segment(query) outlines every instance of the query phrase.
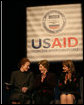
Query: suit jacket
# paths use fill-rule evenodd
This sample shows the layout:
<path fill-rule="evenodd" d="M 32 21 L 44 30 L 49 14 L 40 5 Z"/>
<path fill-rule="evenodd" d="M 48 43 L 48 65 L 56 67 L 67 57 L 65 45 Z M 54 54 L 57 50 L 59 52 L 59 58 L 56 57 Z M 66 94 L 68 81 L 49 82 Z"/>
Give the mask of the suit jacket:
<path fill-rule="evenodd" d="M 11 76 L 11 80 L 10 83 L 14 86 L 14 90 L 13 88 L 14 92 L 22 93 L 21 92 L 22 87 L 28 87 L 28 91 L 31 91 L 33 87 L 34 78 L 33 73 L 28 71 L 29 72 L 21 72 L 20 70 L 18 71 L 14 71 Z"/>
<path fill-rule="evenodd" d="M 48 72 L 46 77 L 43 83 L 41 81 L 41 74 L 37 75 L 36 75 L 34 83 L 34 87 L 38 92 L 39 93 L 48 93 L 53 95 L 54 91 L 53 93 L 55 87 L 56 87 L 57 84 L 56 75 L 53 73 Z"/>
<path fill-rule="evenodd" d="M 61 76 L 60 74 L 59 83 L 59 88 L 61 93 L 67 93 L 65 92 L 73 94 L 76 96 L 79 96 L 79 92 L 78 92 L 80 84 L 79 81 L 80 80 L 78 75 L 76 74 L 72 74 L 72 78 L 71 76 L 72 81 L 70 81 L 68 80 L 66 84 L 64 82 L 66 73 L 64 72 L 62 72 Z"/>

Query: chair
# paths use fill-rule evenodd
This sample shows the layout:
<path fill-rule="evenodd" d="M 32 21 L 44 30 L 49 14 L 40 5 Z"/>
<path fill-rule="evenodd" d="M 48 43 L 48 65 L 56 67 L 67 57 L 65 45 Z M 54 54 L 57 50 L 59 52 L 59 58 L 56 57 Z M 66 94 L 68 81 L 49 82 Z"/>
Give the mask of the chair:
<path fill-rule="evenodd" d="M 78 104 L 83 104 L 83 77 L 81 77 L 80 80 L 80 99 L 78 100 Z"/>

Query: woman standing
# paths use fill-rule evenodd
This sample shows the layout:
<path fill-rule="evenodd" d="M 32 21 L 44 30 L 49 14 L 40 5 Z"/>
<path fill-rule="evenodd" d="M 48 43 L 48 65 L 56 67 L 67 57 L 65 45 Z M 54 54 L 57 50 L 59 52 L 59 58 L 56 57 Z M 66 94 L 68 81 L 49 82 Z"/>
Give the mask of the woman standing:
<path fill-rule="evenodd" d="M 62 66 L 63 64 L 63 71 L 60 77 L 59 82 L 59 87 L 61 92 L 60 97 L 61 104 L 73 104 L 75 99 L 77 98 L 75 97 L 79 95 L 77 91 L 79 88 L 79 79 L 76 74 L 75 68 L 73 62 L 70 60 L 66 60 L 68 61 L 63 61 Z"/>

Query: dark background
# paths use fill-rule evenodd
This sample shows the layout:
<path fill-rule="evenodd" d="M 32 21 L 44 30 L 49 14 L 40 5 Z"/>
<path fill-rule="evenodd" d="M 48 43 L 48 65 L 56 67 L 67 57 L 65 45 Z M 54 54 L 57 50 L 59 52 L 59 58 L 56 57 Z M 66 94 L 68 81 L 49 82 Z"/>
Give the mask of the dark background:
<path fill-rule="evenodd" d="M 3 31 L 2 29 L 3 35 L 3 44 L 2 42 L 3 46 L 3 55 L 2 59 L 3 67 L 2 72 L 3 70 L 3 83 L 5 82 L 9 82 L 10 78 L 11 72 L 18 69 L 17 66 L 18 63 L 22 57 L 26 57 L 26 7 L 35 6 L 51 5 L 68 4 L 78 3 L 82 3 L 82 14 L 83 12 L 83 5 L 82 0 L 61 0 L 63 1 L 59 0 L 38 0 L 38 2 L 35 0 L 30 0 L 16 1 L 16 2 L 11 0 L 9 1 L 3 1 L 3 16 L 2 14 L 3 19 L 1 20 L 3 20 L 2 25 Z M 61 62 L 50 62 L 50 71 L 51 71 L 57 74 L 58 77 L 62 69 Z M 74 62 L 77 72 L 79 72 L 80 76 L 83 76 L 83 62 L 81 61 L 74 61 Z M 38 73 L 39 72 L 37 63 L 32 63 L 31 65 L 31 69 L 34 73 Z"/>

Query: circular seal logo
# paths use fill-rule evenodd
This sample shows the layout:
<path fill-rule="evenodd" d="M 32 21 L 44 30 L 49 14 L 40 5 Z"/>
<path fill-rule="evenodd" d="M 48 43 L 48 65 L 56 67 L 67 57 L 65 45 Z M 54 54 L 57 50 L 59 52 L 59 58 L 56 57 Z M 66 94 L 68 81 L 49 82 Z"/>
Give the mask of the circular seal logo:
<path fill-rule="evenodd" d="M 53 33 L 59 33 L 57 32 L 62 31 L 65 25 L 66 20 L 64 15 L 60 12 L 55 10 L 52 10 L 48 12 L 48 14 L 47 12 L 43 18 L 43 26 L 48 32 Z"/>

